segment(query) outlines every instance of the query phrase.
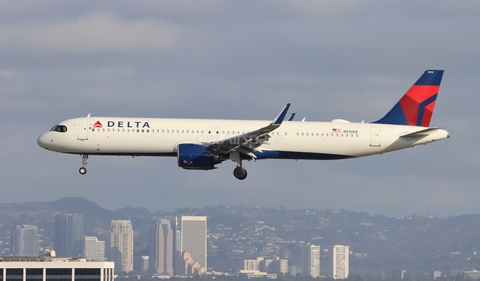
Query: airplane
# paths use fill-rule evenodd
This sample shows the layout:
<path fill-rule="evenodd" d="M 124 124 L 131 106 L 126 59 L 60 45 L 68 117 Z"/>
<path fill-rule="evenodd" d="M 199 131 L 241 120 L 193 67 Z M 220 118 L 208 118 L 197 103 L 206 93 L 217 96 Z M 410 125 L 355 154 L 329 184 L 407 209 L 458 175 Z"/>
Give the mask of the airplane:
<path fill-rule="evenodd" d="M 427 70 L 384 117 L 376 121 L 355 123 L 340 119 L 335 119 L 330 122 L 293 121 L 293 116 L 283 123 L 291 103 L 288 103 L 272 121 L 250 120 L 187 119 L 157 118 L 128 118 L 87 116 L 63 121 L 37 138 L 37 144 L 43 148 L 55 152 L 81 155 L 83 163 L 78 173 L 85 175 L 88 156 L 93 155 L 142 156 L 163 156 L 176 157 L 178 166 L 188 170 L 211 170 L 224 161 L 230 160 L 236 163 L 233 173 L 237 179 L 244 180 L 247 176 L 247 172 L 243 167 L 243 160 L 284 159 L 330 160 L 354 158 L 391 152 L 449 138 L 449 132 L 438 127 L 429 127 L 444 70 Z"/>

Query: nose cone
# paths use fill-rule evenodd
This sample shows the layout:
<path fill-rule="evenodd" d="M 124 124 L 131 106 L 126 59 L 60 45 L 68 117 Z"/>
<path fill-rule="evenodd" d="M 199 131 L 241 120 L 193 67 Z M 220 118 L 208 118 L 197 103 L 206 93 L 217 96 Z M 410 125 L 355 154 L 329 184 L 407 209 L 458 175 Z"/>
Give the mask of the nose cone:
<path fill-rule="evenodd" d="M 37 140 L 37 144 L 41 147 L 45 149 L 47 149 L 48 141 L 47 137 L 45 135 L 47 134 L 43 134 L 39 136 Z"/>

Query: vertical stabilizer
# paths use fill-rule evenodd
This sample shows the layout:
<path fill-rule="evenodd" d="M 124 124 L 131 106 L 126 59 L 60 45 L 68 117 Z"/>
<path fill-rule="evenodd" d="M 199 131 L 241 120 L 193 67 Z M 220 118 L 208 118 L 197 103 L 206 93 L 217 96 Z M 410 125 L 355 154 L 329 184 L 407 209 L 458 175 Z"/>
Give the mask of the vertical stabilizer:
<path fill-rule="evenodd" d="M 395 106 L 382 118 L 374 123 L 403 125 L 418 126 L 428 127 L 433 113 L 444 70 L 427 70 L 405 94 Z"/>

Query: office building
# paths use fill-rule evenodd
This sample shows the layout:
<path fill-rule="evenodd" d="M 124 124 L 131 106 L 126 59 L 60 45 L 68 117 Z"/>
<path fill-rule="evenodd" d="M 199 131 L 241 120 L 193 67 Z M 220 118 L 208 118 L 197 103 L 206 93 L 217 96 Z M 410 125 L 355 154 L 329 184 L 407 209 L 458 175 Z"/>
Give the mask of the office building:
<path fill-rule="evenodd" d="M 243 270 L 248 271 L 260 271 L 261 265 L 260 265 L 264 260 L 264 258 L 262 257 L 257 257 L 257 259 L 245 259 L 244 262 L 244 266 Z"/>
<path fill-rule="evenodd" d="M 180 228 L 181 232 L 180 235 L 180 248 L 181 246 L 180 252 L 183 254 L 185 251 L 189 253 L 190 257 L 193 261 L 197 263 L 203 268 L 207 271 L 207 218 L 204 216 L 181 216 L 180 223 Z"/>
<path fill-rule="evenodd" d="M 149 269 L 149 256 L 135 256 L 134 259 L 134 271 L 138 273 L 144 273 L 148 271 Z"/>
<path fill-rule="evenodd" d="M 110 260 L 115 261 L 115 268 L 116 272 L 123 272 L 128 273 L 133 271 L 134 251 L 134 234 L 131 222 L 130 220 L 112 220 L 111 223 L 112 229 L 110 235 Z"/>
<path fill-rule="evenodd" d="M 406 271 L 407 270 L 383 270 L 382 273 L 382 279 L 403 279 L 407 276 Z M 477 278 L 473 278 L 471 279 L 475 279 Z"/>
<path fill-rule="evenodd" d="M 302 245 L 301 252 L 301 257 L 302 275 L 305 276 L 310 276 L 314 278 L 320 277 L 320 246 L 310 245 L 311 244 L 303 246 Z"/>
<path fill-rule="evenodd" d="M 288 260 L 284 259 L 281 259 L 277 257 L 273 259 L 269 259 L 262 257 L 257 257 L 257 259 L 244 259 L 244 266 L 243 271 L 247 272 L 254 271 L 263 272 L 271 274 L 279 274 L 284 275 L 288 274 Z"/>
<path fill-rule="evenodd" d="M 11 237 L 11 245 L 10 243 L 11 251 L 11 255 L 16 256 L 28 256 L 35 257 L 39 256 L 39 241 L 38 230 L 37 226 L 29 225 L 21 225 L 13 227 Z"/>
<path fill-rule="evenodd" d="M 480 280 L 480 271 L 474 270 L 470 270 L 472 271 L 465 271 L 464 273 L 466 278 L 470 278 L 472 280 Z"/>
<path fill-rule="evenodd" d="M 105 261 L 105 241 L 99 241 L 97 237 L 93 236 L 85 236 L 84 243 L 84 257 L 85 257 L 87 261 Z"/>
<path fill-rule="evenodd" d="M 266 266 L 266 271 L 267 273 L 271 273 L 283 275 L 287 275 L 288 273 L 288 260 L 286 259 L 281 259 L 277 257 L 273 259 L 272 259 L 268 266 Z M 268 261 L 270 260 L 265 260 Z"/>
<path fill-rule="evenodd" d="M 57 254 L 57 257 L 83 257 L 83 243 L 84 239 L 83 226 L 83 215 L 79 214 L 62 214 L 55 217 L 55 229 L 54 248 Z"/>
<path fill-rule="evenodd" d="M 84 259 L 62 258 L 53 258 L 43 259 L 28 257 L 29 258 L 4 257 L 0 262 L 0 280 L 30 280 L 39 281 L 56 280 L 61 281 L 65 280 L 72 281 L 114 281 L 114 262 L 88 262 Z"/>
<path fill-rule="evenodd" d="M 175 227 L 170 220 L 162 219 L 153 220 L 150 227 L 149 244 L 149 271 L 154 274 L 170 275 L 174 275 L 174 261 L 175 231 L 174 232 Z"/>
<path fill-rule="evenodd" d="M 349 246 L 339 245 L 335 245 L 333 248 L 333 278 L 336 279 L 347 279 L 349 274 Z"/>

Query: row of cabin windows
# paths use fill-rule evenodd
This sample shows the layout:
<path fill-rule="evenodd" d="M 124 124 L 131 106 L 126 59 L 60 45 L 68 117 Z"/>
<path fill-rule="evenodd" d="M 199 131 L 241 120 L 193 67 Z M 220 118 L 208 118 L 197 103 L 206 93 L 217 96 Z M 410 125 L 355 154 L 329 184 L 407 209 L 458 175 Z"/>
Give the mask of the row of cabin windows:
<path fill-rule="evenodd" d="M 320 137 L 358 137 L 358 134 L 350 134 L 344 133 L 346 134 L 340 133 L 303 133 L 303 132 L 301 133 L 297 132 L 296 135 L 299 136 L 310 136 L 315 137 L 313 136 Z"/>
<path fill-rule="evenodd" d="M 180 134 L 178 133 L 185 134 L 203 134 L 206 132 L 203 130 L 179 130 L 161 129 L 163 130 L 155 129 L 126 129 L 122 128 L 122 129 L 117 128 L 117 129 L 111 128 L 113 129 L 107 128 L 108 129 L 102 128 L 92 128 L 91 130 L 94 132 L 121 132 L 154 133 L 175 133 Z M 311 133 L 297 132 L 296 135 L 299 136 L 334 137 L 358 137 L 358 134 L 328 133 Z M 213 133 L 218 135 L 220 132 L 224 135 L 237 135 L 244 134 L 246 131 L 212 131 L 210 130 L 206 133 L 210 135 Z M 275 136 L 283 135 L 287 136 L 287 132 L 282 133 L 276 132 L 271 132 L 270 135 Z"/>
<path fill-rule="evenodd" d="M 107 128 L 108 129 L 102 128 L 89 128 L 94 132 L 123 132 L 152 133 L 170 133 L 193 134 L 204 134 L 205 132 L 204 130 L 179 130 L 161 129 L 163 130 L 155 129 L 127 129 L 121 128 L 123 129 L 116 128 L 118 129 L 112 128 L 113 129 Z M 209 134 L 220 134 L 220 132 L 224 135 L 238 135 L 243 134 L 246 132 L 244 131 L 214 131 L 208 130 L 210 131 L 206 131 L 208 135 Z M 276 135 L 280 135 L 280 133 L 278 132 L 272 132 L 269 134 L 273 136 Z M 287 134 L 285 131 L 284 135 L 286 136 Z"/>

